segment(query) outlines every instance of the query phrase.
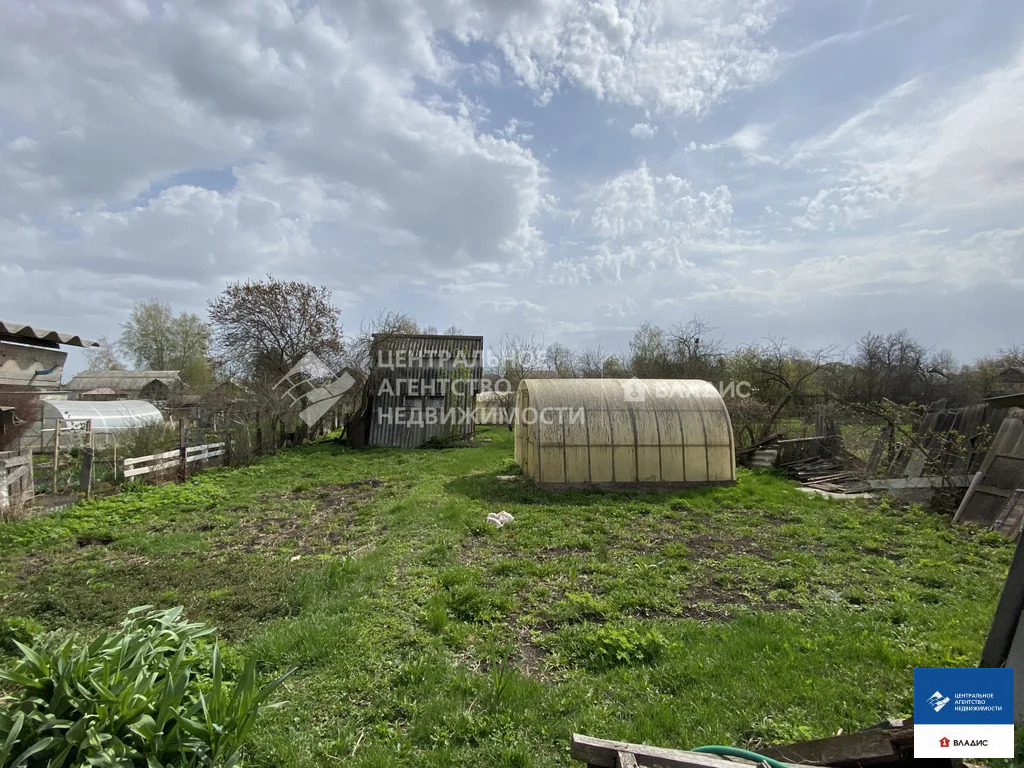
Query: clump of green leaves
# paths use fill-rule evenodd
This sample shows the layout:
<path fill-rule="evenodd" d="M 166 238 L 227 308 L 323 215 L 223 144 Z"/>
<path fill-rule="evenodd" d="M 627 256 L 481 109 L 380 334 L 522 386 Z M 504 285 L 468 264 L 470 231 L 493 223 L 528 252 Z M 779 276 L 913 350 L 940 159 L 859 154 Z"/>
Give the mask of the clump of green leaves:
<path fill-rule="evenodd" d="M 43 632 L 43 627 L 31 618 L 14 616 L 0 620 L 0 654 L 17 653 L 16 642 L 29 643 L 36 636 Z"/>
<path fill-rule="evenodd" d="M 655 662 L 670 645 L 662 634 L 655 630 L 642 630 L 628 626 L 603 625 L 592 629 L 581 631 L 569 640 L 571 656 L 588 668 L 599 671 L 618 666 L 629 666 Z"/>
<path fill-rule="evenodd" d="M 471 569 L 462 567 L 453 567 L 443 572 L 438 580 L 445 591 L 447 605 L 452 616 L 458 620 L 470 622 L 487 622 L 502 618 L 508 608 L 504 600 L 484 585 L 481 574 Z"/>
<path fill-rule="evenodd" d="M 131 611 L 118 631 L 102 634 L 86 646 L 73 637 L 61 641 L 44 635 L 34 648 L 16 641 L 22 658 L 12 670 L 0 670 L 0 681 L 9 684 L 9 694 L 0 705 L 0 767 L 37 766 L 145 766 L 152 768 L 238 765 L 243 744 L 261 708 L 278 707 L 266 702 L 288 675 L 260 686 L 254 661 L 250 660 L 237 677 L 226 673 L 218 645 L 208 646 L 211 628 L 184 620 L 181 607 L 157 612 L 144 605 Z"/>

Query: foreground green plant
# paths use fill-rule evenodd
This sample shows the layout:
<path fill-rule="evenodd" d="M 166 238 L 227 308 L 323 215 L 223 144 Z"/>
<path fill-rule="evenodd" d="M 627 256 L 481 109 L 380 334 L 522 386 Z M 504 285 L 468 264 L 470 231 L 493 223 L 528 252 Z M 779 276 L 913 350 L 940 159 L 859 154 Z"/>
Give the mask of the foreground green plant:
<path fill-rule="evenodd" d="M 44 636 L 34 648 L 16 641 L 22 659 L 13 669 L 0 671 L 10 695 L 0 698 L 0 768 L 27 766 L 144 766 L 148 768 L 213 766 L 228 768 L 239 764 L 242 746 L 260 710 L 282 706 L 265 703 L 288 675 L 260 686 L 253 659 L 246 663 L 240 675 L 230 680 L 216 643 L 211 652 L 204 641 L 214 630 L 202 624 L 186 622 L 180 607 L 157 612 L 144 605 L 129 612 L 119 631 L 102 634 L 86 646 L 71 637 L 60 641 Z"/>

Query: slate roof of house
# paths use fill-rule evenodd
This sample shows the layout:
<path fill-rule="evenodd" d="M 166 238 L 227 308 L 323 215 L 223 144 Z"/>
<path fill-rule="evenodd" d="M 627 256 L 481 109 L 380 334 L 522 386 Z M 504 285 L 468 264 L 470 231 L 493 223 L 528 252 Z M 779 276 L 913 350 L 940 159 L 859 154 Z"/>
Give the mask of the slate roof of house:
<path fill-rule="evenodd" d="M 12 341 L 18 343 L 32 344 L 40 342 L 81 347 L 98 347 L 100 343 L 85 339 L 76 334 L 69 334 L 31 326 L 24 324 L 0 321 L 0 340 Z"/>
<path fill-rule="evenodd" d="M 181 387 L 182 383 L 179 371 L 84 371 L 79 373 L 68 382 L 67 389 L 74 392 L 84 393 L 99 388 L 109 388 L 117 391 L 130 392 L 138 391 L 155 381 L 160 382 L 171 388 Z"/>

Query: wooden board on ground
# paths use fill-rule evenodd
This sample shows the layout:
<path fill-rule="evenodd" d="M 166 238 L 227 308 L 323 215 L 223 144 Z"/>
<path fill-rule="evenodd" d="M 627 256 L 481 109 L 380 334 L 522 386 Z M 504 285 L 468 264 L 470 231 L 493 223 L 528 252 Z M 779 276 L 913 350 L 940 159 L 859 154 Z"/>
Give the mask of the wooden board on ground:
<path fill-rule="evenodd" d="M 837 766 L 866 766 L 891 764 L 912 756 L 913 734 L 913 724 L 909 721 L 898 720 L 887 723 L 882 726 L 858 732 L 775 747 L 763 748 L 760 752 L 766 756 L 793 763 Z"/>
<path fill-rule="evenodd" d="M 601 768 L 617 768 L 620 764 L 620 754 L 625 753 L 632 755 L 637 766 L 656 766 L 660 768 L 737 768 L 738 763 L 725 757 L 702 753 L 661 748 L 639 744 L 599 739 L 579 734 L 572 734 L 571 757 L 575 760 Z"/>
<path fill-rule="evenodd" d="M 1024 523 L 1024 489 L 1016 489 L 998 515 L 992 526 L 992 530 L 999 532 L 1015 540 L 1019 537 Z"/>

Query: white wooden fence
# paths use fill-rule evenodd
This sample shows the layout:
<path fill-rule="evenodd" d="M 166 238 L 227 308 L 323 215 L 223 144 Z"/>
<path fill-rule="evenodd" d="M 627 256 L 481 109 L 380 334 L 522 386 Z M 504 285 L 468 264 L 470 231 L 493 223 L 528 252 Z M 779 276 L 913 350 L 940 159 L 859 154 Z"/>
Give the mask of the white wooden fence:
<path fill-rule="evenodd" d="M 172 469 L 179 469 L 187 474 L 187 465 L 197 462 L 206 462 L 226 455 L 226 443 L 220 442 L 196 446 L 188 446 L 183 449 L 176 449 L 156 454 L 140 457 L 125 459 L 123 465 L 124 469 L 123 476 L 126 480 L 131 478 Z"/>
<path fill-rule="evenodd" d="M 6 511 L 12 507 L 17 508 L 31 500 L 34 494 L 32 454 L 19 455 L 12 452 L 0 453 L 0 512 Z"/>

